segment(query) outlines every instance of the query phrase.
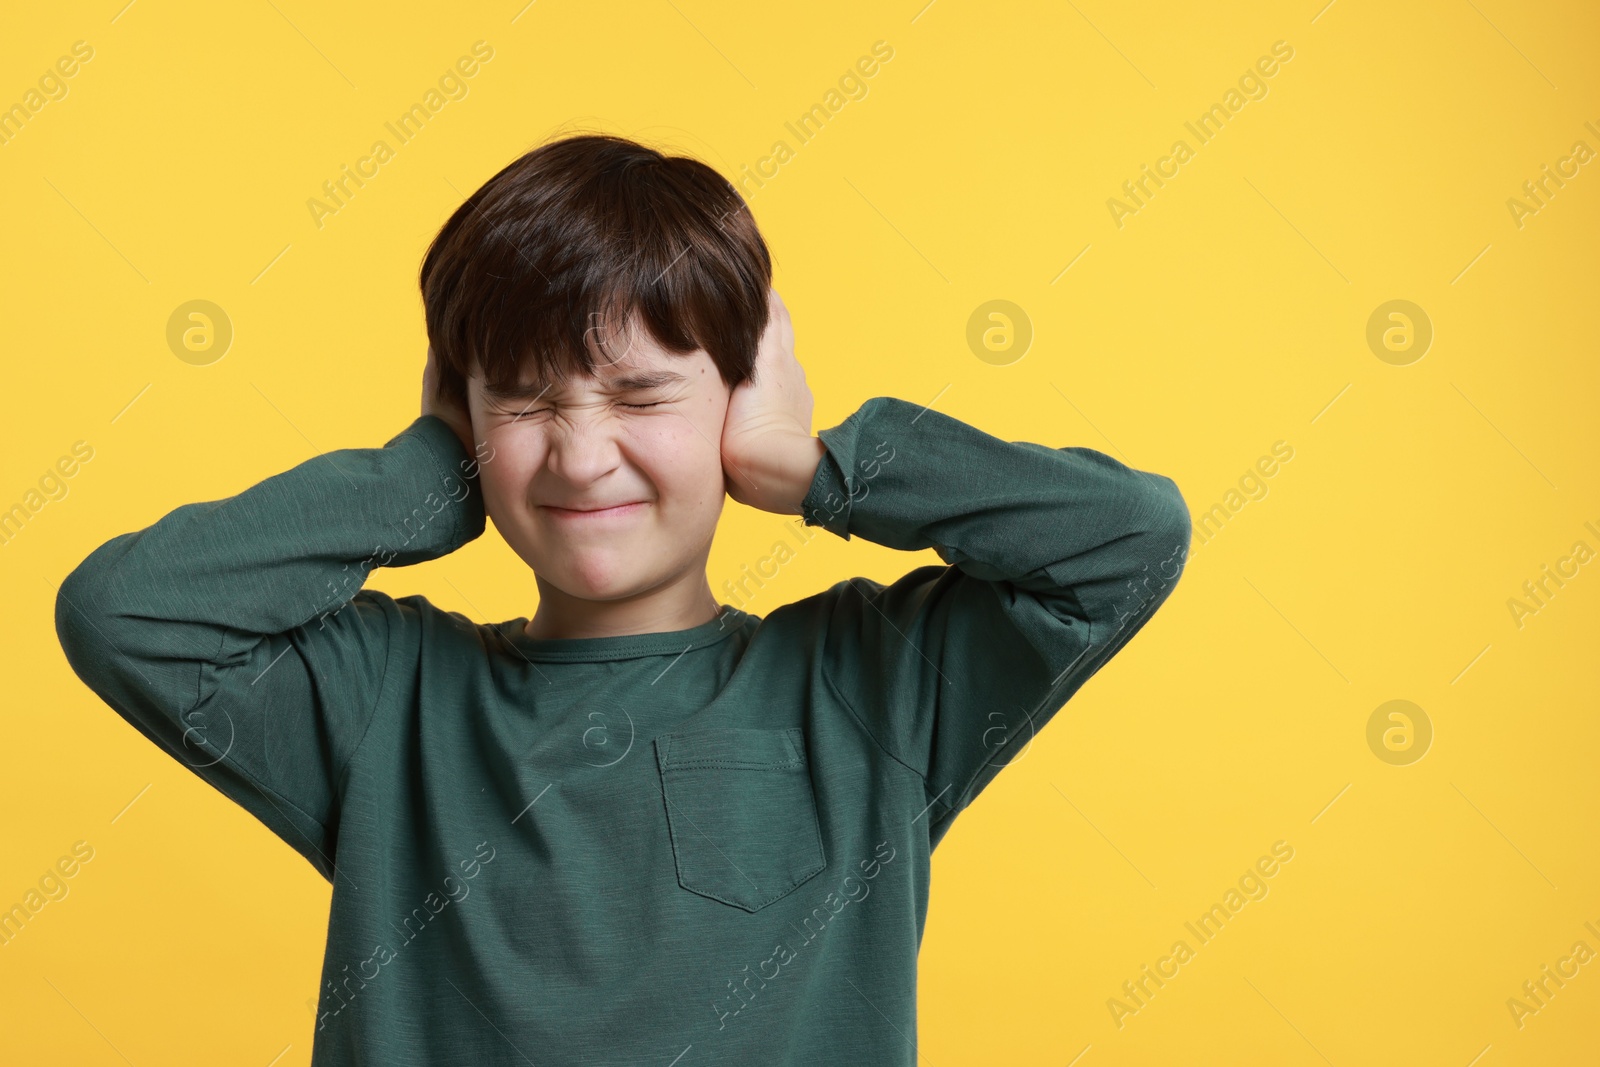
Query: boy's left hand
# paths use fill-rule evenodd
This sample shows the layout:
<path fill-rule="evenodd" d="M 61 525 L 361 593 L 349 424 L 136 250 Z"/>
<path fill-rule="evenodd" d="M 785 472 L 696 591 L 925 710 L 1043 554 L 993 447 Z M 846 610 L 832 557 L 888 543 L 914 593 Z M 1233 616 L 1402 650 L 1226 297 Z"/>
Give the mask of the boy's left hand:
<path fill-rule="evenodd" d="M 752 379 L 741 384 L 731 394 L 722 433 L 721 451 L 726 491 L 736 501 L 759 509 L 786 514 L 797 514 L 825 449 L 821 441 L 810 433 L 814 401 L 801 365 L 795 357 L 793 328 L 787 308 L 775 289 L 770 289 L 768 321 L 759 345 Z"/>

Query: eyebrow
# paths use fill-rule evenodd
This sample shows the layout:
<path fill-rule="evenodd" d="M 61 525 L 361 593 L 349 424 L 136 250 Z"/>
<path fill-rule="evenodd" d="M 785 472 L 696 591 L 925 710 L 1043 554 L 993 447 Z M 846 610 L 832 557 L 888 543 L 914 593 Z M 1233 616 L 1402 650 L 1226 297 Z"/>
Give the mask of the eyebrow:
<path fill-rule="evenodd" d="M 681 374 L 667 370 L 633 372 L 616 376 L 602 382 L 602 389 L 613 392 L 622 392 L 655 388 L 667 385 L 680 384 L 688 380 Z M 548 382 L 536 381 L 529 383 L 513 383 L 507 387 L 501 388 L 489 383 L 484 383 L 483 392 L 494 399 L 512 400 L 536 399 L 553 387 Z"/>

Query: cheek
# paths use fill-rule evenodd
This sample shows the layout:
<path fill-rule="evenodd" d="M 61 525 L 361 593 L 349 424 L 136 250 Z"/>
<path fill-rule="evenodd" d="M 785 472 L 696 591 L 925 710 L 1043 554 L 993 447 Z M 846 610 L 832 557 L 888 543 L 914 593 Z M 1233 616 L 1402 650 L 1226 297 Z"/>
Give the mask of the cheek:
<path fill-rule="evenodd" d="M 721 504 L 723 478 L 720 455 L 713 442 L 718 437 L 706 435 L 705 428 L 678 419 L 642 432 L 636 437 L 637 451 L 643 470 L 664 497 L 668 497 L 678 509 L 697 509 L 709 504 Z"/>
<path fill-rule="evenodd" d="M 488 435 L 485 439 L 493 449 L 492 458 L 480 465 L 478 479 L 486 501 L 492 505 L 525 499 L 527 488 L 538 468 L 543 451 L 542 446 L 525 433 L 501 430 Z"/>

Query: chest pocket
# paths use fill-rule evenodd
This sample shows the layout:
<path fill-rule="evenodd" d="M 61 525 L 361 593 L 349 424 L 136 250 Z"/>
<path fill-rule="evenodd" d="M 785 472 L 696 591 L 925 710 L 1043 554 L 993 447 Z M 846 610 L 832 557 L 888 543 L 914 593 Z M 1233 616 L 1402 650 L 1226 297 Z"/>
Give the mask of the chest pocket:
<path fill-rule="evenodd" d="M 658 737 L 654 740 L 679 884 L 688 891 L 753 912 L 787 895 L 826 866 L 802 730 L 725 728 Z"/>

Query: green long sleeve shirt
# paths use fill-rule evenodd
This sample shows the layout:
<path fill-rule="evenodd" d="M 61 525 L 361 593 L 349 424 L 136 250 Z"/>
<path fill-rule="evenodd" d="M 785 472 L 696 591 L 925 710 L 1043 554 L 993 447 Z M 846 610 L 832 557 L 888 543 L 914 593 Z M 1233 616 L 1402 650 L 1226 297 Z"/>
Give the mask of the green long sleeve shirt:
<path fill-rule="evenodd" d="M 946 564 L 917 567 L 888 585 L 857 577 L 756 617 L 724 603 L 719 618 L 686 630 L 602 638 L 530 639 L 519 619 L 479 624 L 415 595 L 396 598 L 361 587 L 373 566 L 408 566 L 449 553 L 484 532 L 486 519 L 473 460 L 444 421 L 423 415 L 384 446 L 321 454 L 225 500 L 189 504 L 95 549 L 60 586 L 57 635 L 75 672 L 129 724 L 263 822 L 333 883 L 312 1061 L 317 1067 L 433 1065 L 916 1064 L 916 960 L 928 905 L 930 854 L 956 817 L 1073 694 L 1141 628 L 1171 592 L 1188 553 L 1190 516 L 1175 483 L 1089 449 L 1004 441 L 944 414 L 880 396 L 819 436 L 826 447 L 794 532 L 802 540 L 819 528 L 906 551 L 933 548 Z"/>

